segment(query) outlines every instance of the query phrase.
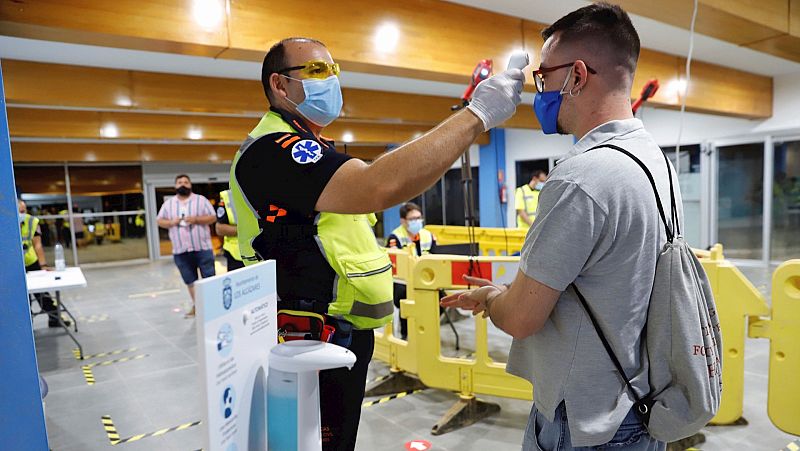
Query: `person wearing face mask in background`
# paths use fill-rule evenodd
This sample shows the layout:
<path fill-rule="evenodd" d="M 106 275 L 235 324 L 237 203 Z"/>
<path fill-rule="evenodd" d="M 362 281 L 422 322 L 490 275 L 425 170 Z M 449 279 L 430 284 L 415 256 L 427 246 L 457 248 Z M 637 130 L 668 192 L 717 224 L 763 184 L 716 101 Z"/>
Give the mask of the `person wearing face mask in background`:
<path fill-rule="evenodd" d="M 176 177 L 175 182 L 176 195 L 166 200 L 159 211 L 157 218 L 158 226 L 169 230 L 169 235 L 172 246 L 173 259 L 190 294 L 192 306 L 186 317 L 191 318 L 195 316 L 195 295 L 193 283 L 198 279 L 198 269 L 204 279 L 215 275 L 214 257 L 209 225 L 217 220 L 212 206 L 206 197 L 192 192 L 192 184 L 188 175 L 182 174 Z"/>
<path fill-rule="evenodd" d="M 387 248 L 402 249 L 410 245 L 414 246 L 416 255 L 420 256 L 428 254 L 432 252 L 436 245 L 435 237 L 431 232 L 424 228 L 424 222 L 420 208 L 416 203 L 409 202 L 400 207 L 399 211 L 401 220 L 401 225 L 394 229 L 387 239 Z M 407 292 L 405 284 L 395 281 L 393 287 L 394 292 L 393 299 L 395 307 L 400 308 L 400 300 L 406 298 Z M 400 324 L 401 338 L 405 340 L 407 337 L 407 320 L 401 317 Z"/>
<path fill-rule="evenodd" d="M 539 195 L 547 178 L 547 172 L 538 169 L 533 172 L 530 182 L 516 189 L 515 198 L 515 208 L 517 212 L 517 227 L 521 229 L 528 229 L 533 223 L 538 206 L 539 200 Z"/>
<path fill-rule="evenodd" d="M 322 136 L 322 130 L 339 116 L 343 103 L 339 79 L 339 68 L 322 42 L 308 38 L 287 38 L 275 44 L 266 54 L 262 66 L 262 83 L 271 109 L 248 136 L 232 160 L 230 188 L 236 211 L 240 253 L 246 265 L 273 258 L 277 263 L 278 307 L 284 318 L 308 317 L 313 314 L 335 329 L 330 341 L 353 351 L 357 360 L 352 369 L 327 370 L 319 372 L 321 428 L 323 450 L 354 450 L 369 364 L 374 348 L 374 330 L 388 323 L 393 318 L 391 262 L 385 250 L 378 245 L 372 227 L 376 223 L 375 211 L 381 211 L 420 194 L 442 176 L 480 134 L 504 122 L 514 114 L 525 81 L 520 69 L 509 69 L 478 84 L 471 103 L 425 135 L 384 154 L 370 164 L 337 151 L 333 141 Z"/>

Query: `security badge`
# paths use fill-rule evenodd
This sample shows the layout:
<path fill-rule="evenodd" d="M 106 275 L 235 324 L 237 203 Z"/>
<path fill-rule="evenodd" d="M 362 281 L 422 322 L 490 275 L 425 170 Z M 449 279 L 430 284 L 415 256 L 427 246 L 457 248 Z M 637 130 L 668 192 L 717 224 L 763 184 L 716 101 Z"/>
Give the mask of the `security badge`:
<path fill-rule="evenodd" d="M 323 154 L 321 145 L 316 141 L 308 139 L 298 141 L 298 142 L 292 146 L 291 154 L 294 161 L 300 164 L 316 163 L 322 158 Z"/>

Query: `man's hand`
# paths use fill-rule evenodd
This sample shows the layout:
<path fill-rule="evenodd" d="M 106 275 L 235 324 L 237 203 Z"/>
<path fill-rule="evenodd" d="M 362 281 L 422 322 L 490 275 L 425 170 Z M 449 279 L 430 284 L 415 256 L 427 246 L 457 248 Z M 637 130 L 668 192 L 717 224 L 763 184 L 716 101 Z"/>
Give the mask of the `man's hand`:
<path fill-rule="evenodd" d="M 444 307 L 455 307 L 472 310 L 473 316 L 478 314 L 487 310 L 487 303 L 502 292 L 500 289 L 492 285 L 487 285 L 471 291 L 467 291 L 447 296 L 440 300 L 440 305 Z M 488 316 L 486 312 L 483 317 Z"/>
<path fill-rule="evenodd" d="M 184 221 L 188 224 L 192 225 L 198 223 L 198 220 L 197 222 L 198 217 L 194 216 L 186 216 L 185 218 L 184 216 Z"/>
<path fill-rule="evenodd" d="M 517 106 L 520 102 L 525 80 L 525 76 L 521 69 L 509 69 L 479 83 L 475 90 L 471 101 L 467 108 L 483 122 L 485 131 L 498 126 L 514 115 Z"/>
<path fill-rule="evenodd" d="M 462 276 L 465 281 L 468 285 L 473 285 L 478 287 L 491 286 L 496 288 L 503 292 L 508 288 L 504 285 L 497 285 L 493 283 L 488 279 L 469 276 L 465 274 Z"/>

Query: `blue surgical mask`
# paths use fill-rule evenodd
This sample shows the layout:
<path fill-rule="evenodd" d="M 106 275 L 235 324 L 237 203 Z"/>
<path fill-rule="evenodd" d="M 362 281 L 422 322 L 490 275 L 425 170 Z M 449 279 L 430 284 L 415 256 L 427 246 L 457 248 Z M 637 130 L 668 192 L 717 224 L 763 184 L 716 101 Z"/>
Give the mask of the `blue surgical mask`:
<path fill-rule="evenodd" d="M 408 220 L 407 225 L 408 223 L 407 230 L 408 230 L 410 234 L 415 235 L 419 233 L 422 229 L 423 227 L 423 220 L 421 219 L 414 219 L 412 220 Z"/>
<path fill-rule="evenodd" d="M 321 127 L 327 126 L 339 116 L 343 103 L 341 89 L 338 77 L 333 75 L 325 79 L 316 79 L 312 78 L 304 79 L 297 79 L 283 75 L 287 78 L 302 82 L 305 98 L 299 105 L 287 97 L 288 101 L 295 105 L 299 113 L 311 122 Z"/>
<path fill-rule="evenodd" d="M 560 90 L 537 92 L 534 99 L 533 106 L 534 111 L 541 125 L 543 134 L 554 134 L 558 132 L 557 120 L 566 86 L 572 74 L 571 68 Z"/>
<path fill-rule="evenodd" d="M 535 186 L 535 188 L 533 189 L 541 191 L 542 190 L 544 186 L 544 182 L 538 182 Z"/>

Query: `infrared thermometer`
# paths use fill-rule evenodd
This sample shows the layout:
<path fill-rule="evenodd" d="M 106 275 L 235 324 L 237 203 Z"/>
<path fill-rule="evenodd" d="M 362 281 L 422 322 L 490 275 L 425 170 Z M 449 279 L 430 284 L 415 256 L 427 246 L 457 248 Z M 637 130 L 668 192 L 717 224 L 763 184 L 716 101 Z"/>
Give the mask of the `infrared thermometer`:
<path fill-rule="evenodd" d="M 513 53 L 510 58 L 508 64 L 507 69 L 512 69 L 512 68 L 521 70 L 530 64 L 529 57 L 528 53 L 522 50 L 518 50 Z"/>

